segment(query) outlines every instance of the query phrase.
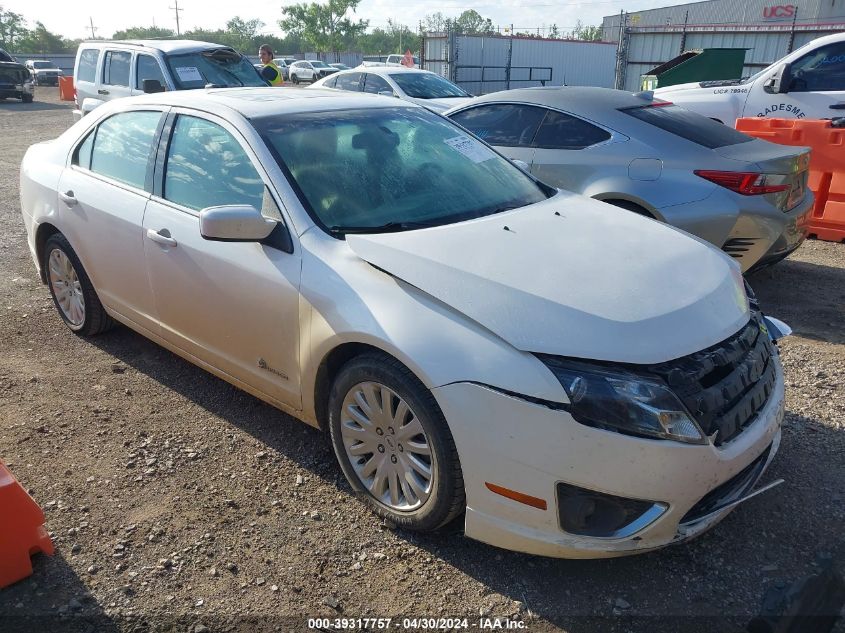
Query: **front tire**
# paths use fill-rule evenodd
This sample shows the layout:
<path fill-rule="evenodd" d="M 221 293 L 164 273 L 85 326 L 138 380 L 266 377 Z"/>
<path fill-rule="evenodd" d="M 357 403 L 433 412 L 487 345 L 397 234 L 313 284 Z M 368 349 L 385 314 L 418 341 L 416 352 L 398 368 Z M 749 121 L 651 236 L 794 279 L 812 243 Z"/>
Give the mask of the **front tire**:
<path fill-rule="evenodd" d="M 32 103 L 34 98 L 32 95 L 22 95 L 21 98 L 22 103 Z"/>
<path fill-rule="evenodd" d="M 60 316 L 71 331 L 82 336 L 92 336 L 106 331 L 114 327 L 114 322 L 105 311 L 88 276 L 75 252 L 65 237 L 60 232 L 48 237 L 44 250 L 42 265 L 45 271 L 50 292 Z"/>
<path fill-rule="evenodd" d="M 329 400 L 329 427 L 334 451 L 343 472 L 356 494 L 373 512 L 403 528 L 418 531 L 432 531 L 446 524 L 463 511 L 465 502 L 462 473 L 456 447 L 447 423 L 431 392 L 407 368 L 392 357 L 374 352 L 355 357 L 341 369 L 332 387 Z"/>
<path fill-rule="evenodd" d="M 297 75 L 293 74 L 292 76 L 291 74 L 291 81 L 296 85 L 298 85 L 299 81 Z"/>

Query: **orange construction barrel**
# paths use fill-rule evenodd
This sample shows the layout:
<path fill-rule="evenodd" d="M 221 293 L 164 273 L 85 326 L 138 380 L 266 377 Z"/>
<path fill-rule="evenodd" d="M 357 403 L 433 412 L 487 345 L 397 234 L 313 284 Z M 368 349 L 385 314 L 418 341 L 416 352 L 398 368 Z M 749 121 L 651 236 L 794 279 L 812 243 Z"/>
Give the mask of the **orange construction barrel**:
<path fill-rule="evenodd" d="M 65 101 L 75 101 L 75 90 L 72 76 L 63 76 L 59 78 L 59 86 L 60 100 Z"/>
<path fill-rule="evenodd" d="M 27 493 L 1 460 L 0 463 L 0 528 L 0 589 L 29 576 L 32 572 L 31 556 L 39 551 L 51 556 L 54 551 L 54 546 L 44 526 L 45 517 L 40 507 Z"/>
<path fill-rule="evenodd" d="M 736 129 L 746 134 L 778 144 L 811 147 L 808 185 L 815 195 L 815 202 L 809 221 L 809 234 L 826 241 L 845 242 L 845 127 L 835 127 L 830 120 L 788 119 L 772 119 L 753 117 L 737 119 Z"/>

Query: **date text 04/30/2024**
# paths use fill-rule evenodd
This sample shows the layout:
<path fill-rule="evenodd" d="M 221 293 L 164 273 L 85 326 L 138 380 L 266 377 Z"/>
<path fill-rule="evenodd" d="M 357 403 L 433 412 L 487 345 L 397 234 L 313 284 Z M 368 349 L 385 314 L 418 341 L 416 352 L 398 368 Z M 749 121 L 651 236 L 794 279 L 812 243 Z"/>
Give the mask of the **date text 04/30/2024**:
<path fill-rule="evenodd" d="M 319 630 L 387 630 L 393 629 L 412 630 L 523 630 L 528 626 L 524 621 L 507 618 L 495 617 L 483 617 L 473 620 L 466 618 L 421 618 L 308 618 L 308 629 Z"/>

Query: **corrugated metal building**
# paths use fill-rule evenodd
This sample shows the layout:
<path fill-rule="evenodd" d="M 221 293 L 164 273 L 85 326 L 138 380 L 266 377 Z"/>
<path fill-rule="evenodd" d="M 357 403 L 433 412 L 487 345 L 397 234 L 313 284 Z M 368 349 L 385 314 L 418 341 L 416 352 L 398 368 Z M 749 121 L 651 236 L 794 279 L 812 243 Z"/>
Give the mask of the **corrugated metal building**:
<path fill-rule="evenodd" d="M 639 90 L 641 75 L 687 50 L 716 47 L 747 48 L 743 76 L 757 72 L 808 41 L 832 32 L 845 31 L 845 0 L 810 0 L 800 5 L 781 3 L 776 0 L 748 0 L 741 3 L 734 0 L 709 0 L 700 2 L 608 16 L 603 19 L 603 39 L 618 42 L 618 63 L 616 73 L 616 86 L 628 90 Z M 620 39 L 620 25 L 624 22 L 627 26 Z"/>
<path fill-rule="evenodd" d="M 505 89 L 546 85 L 584 85 L 613 87 L 616 47 L 614 43 L 518 37 L 457 35 L 459 34 L 428 34 L 424 40 L 421 62 L 424 68 L 445 76 L 472 94 L 485 94 Z"/>

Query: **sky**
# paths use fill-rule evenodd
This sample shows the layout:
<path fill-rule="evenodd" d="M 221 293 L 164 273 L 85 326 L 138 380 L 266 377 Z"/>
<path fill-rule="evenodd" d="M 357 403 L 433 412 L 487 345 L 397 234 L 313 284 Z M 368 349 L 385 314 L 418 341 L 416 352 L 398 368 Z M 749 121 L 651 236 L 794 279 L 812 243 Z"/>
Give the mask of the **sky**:
<path fill-rule="evenodd" d="M 87 0 L 80 2 L 49 0 L 0 0 L 0 7 L 23 15 L 31 28 L 39 20 L 51 31 L 70 39 L 91 37 L 91 20 L 99 37 L 111 37 L 115 31 L 135 26 L 157 26 L 176 29 L 174 5 L 179 2 L 181 31 L 199 27 L 210 29 L 224 28 L 226 21 L 237 15 L 245 20 L 257 18 L 266 24 L 262 32 L 268 34 L 283 35 L 277 23 L 283 4 L 294 4 L 293 0 L 254 2 L 241 4 L 218 0 L 149 0 L 138 2 L 121 2 L 117 0 Z M 473 8 L 498 26 L 513 24 L 516 29 L 524 31 L 554 24 L 562 31 L 570 31 L 580 19 L 584 25 L 600 25 L 603 16 L 617 13 L 622 9 L 633 11 L 678 4 L 681 0 L 600 0 L 591 2 L 578 0 L 432 0 L 417 2 L 405 0 L 361 0 L 356 13 L 358 18 L 370 20 L 370 27 L 387 25 L 388 18 L 407 25 L 415 32 L 425 15 L 439 11 L 448 16 L 457 16 L 465 9 Z"/>

